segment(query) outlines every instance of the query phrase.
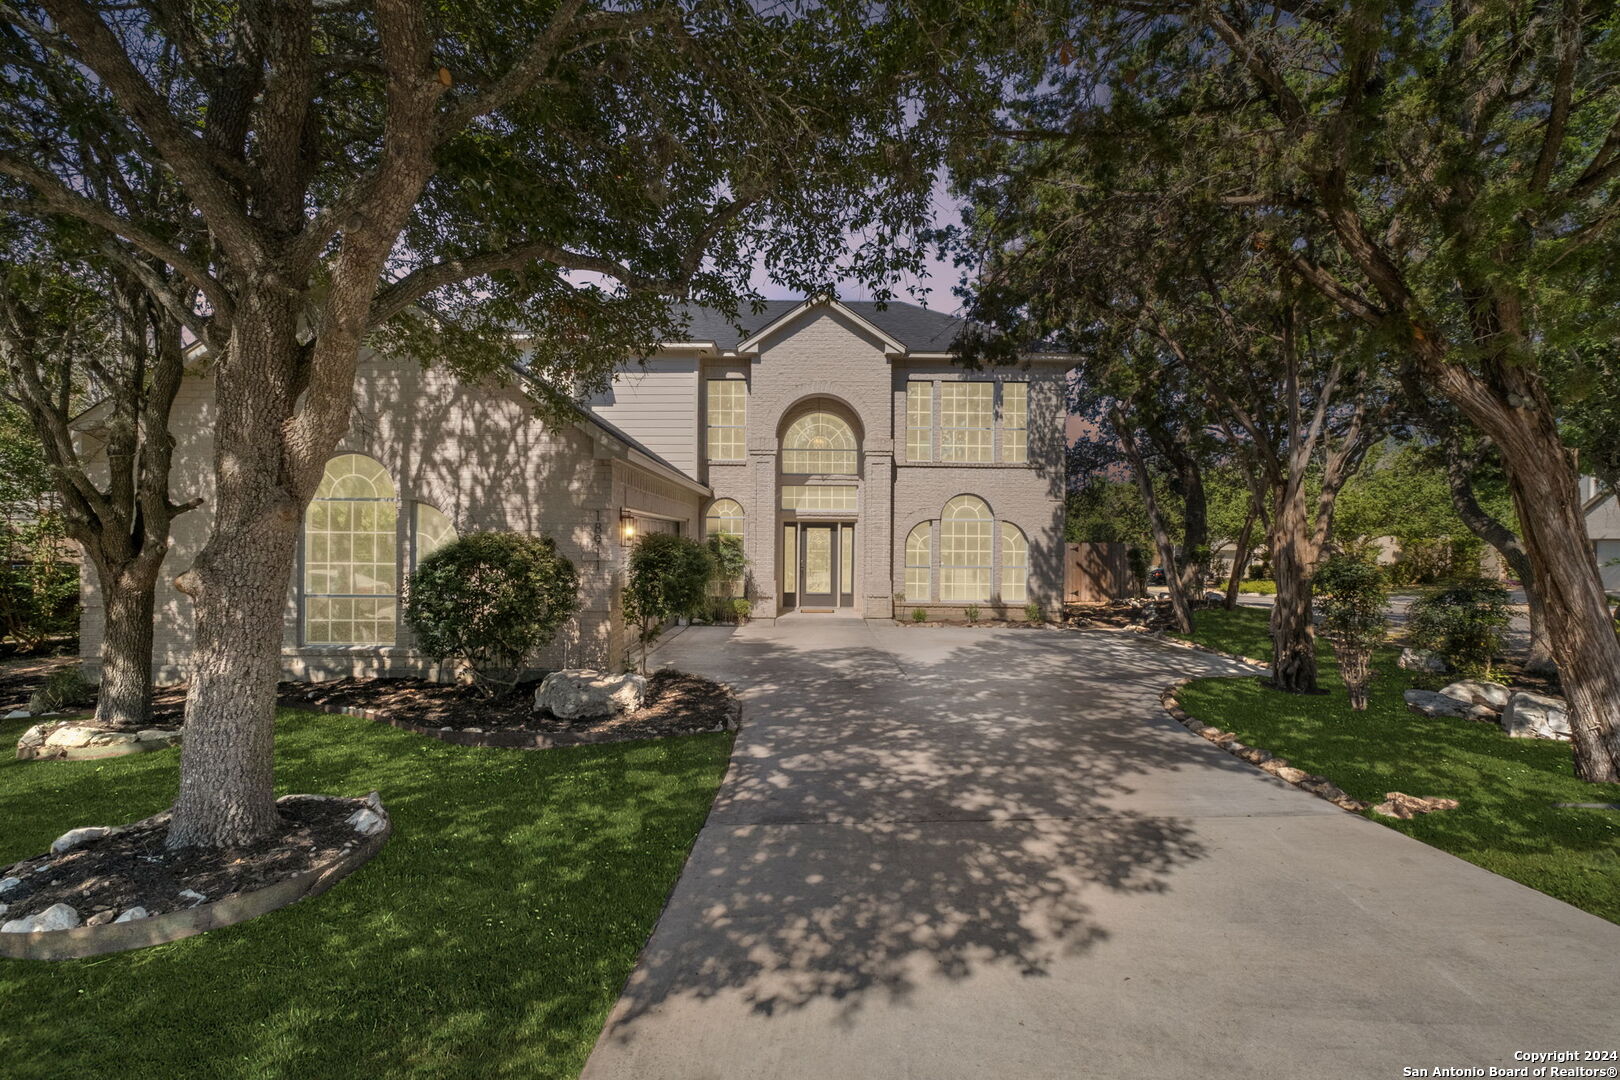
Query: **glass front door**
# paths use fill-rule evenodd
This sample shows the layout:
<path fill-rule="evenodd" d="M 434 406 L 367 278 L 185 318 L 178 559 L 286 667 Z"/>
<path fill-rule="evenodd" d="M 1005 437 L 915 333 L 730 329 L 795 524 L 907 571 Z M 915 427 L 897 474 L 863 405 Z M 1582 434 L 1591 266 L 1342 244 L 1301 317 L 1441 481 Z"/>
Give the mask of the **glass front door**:
<path fill-rule="evenodd" d="M 807 525 L 802 527 L 800 581 L 802 589 L 799 604 L 803 610 L 831 609 L 837 606 L 835 583 L 838 579 L 838 548 L 837 539 L 838 525 Z"/>

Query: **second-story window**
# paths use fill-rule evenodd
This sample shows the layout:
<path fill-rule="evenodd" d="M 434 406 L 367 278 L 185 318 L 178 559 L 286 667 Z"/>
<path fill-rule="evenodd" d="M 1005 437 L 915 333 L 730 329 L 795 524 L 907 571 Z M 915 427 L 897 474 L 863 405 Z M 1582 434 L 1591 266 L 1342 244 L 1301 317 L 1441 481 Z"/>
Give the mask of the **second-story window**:
<path fill-rule="evenodd" d="M 940 456 L 943 461 L 990 462 L 993 458 L 994 384 L 990 382 L 942 382 L 940 402 Z"/>
<path fill-rule="evenodd" d="M 1002 462 L 1022 464 L 1028 462 L 1028 383 L 1008 381 L 1002 384 L 1001 432 L 1001 458 Z"/>
<path fill-rule="evenodd" d="M 707 456 L 710 461 L 740 461 L 746 457 L 746 383 L 740 379 L 712 379 L 707 381 Z"/>
<path fill-rule="evenodd" d="M 933 411 L 934 383 L 930 381 L 912 381 L 907 384 L 906 412 L 907 426 L 906 459 L 912 462 L 932 461 L 933 457 Z"/>

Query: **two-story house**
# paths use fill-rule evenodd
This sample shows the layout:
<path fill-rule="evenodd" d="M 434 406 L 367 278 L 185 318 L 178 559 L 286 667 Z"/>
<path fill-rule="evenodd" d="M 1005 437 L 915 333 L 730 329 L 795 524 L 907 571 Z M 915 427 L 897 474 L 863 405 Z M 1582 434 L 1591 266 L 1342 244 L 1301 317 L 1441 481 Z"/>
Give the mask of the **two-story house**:
<path fill-rule="evenodd" d="M 965 607 L 1021 619 L 1029 602 L 1054 610 L 1062 601 L 1065 356 L 1036 356 L 1022 366 L 974 372 L 951 362 L 959 320 L 911 304 L 774 301 L 733 321 L 712 312 L 693 310 L 685 337 L 631 363 L 569 425 L 543 425 L 517 387 L 467 385 L 448 373 L 372 353 L 361 359 L 352 424 L 306 514 L 297 566 L 288 587 L 283 655 L 289 677 L 322 678 L 358 674 L 431 674 L 432 666 L 414 650 L 400 610 L 404 586 L 419 559 L 460 532 L 501 529 L 551 535 L 580 572 L 584 604 L 574 624 L 539 662 L 547 666 L 619 666 L 628 640 L 618 600 L 629 547 L 641 533 L 659 529 L 699 537 L 724 531 L 743 537 L 755 618 L 772 619 L 792 613 L 890 619 L 922 609 L 958 616 Z M 178 441 L 173 478 L 177 502 L 200 496 L 202 507 L 179 518 L 158 599 L 155 666 L 160 680 L 183 679 L 191 642 L 191 606 L 169 583 L 195 556 L 209 528 L 213 386 L 204 366 L 186 381 L 171 422 Z M 101 608 L 92 580 L 85 581 L 82 650 L 93 665 L 101 638 Z M 91 448 L 96 439 L 93 415 L 80 433 Z"/>

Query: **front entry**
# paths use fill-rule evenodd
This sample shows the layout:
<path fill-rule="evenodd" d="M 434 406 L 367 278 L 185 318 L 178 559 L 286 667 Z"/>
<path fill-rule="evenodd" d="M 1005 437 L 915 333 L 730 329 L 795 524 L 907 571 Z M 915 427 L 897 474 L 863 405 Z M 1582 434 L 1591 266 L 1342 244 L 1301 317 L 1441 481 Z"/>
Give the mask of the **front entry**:
<path fill-rule="evenodd" d="M 789 523 L 784 529 L 786 572 L 784 576 L 783 609 L 810 612 L 828 612 L 854 606 L 854 523 Z"/>

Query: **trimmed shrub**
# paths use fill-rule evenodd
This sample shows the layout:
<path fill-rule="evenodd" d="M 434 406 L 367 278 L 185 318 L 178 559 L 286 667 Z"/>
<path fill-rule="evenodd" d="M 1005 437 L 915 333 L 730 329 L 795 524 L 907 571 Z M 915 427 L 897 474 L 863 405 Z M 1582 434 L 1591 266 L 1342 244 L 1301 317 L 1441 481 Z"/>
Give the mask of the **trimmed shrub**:
<path fill-rule="evenodd" d="M 920 624 L 927 621 L 927 611 L 921 607 L 915 607 L 911 613 L 911 618 L 914 623 Z"/>
<path fill-rule="evenodd" d="M 1493 660 L 1503 647 L 1503 636 L 1509 624 L 1511 611 L 1508 591 L 1501 583 L 1485 579 L 1469 579 L 1451 584 L 1412 603 L 1408 624 L 1408 633 L 1413 646 L 1439 654 L 1461 673 L 1478 676 L 1490 674 Z"/>
<path fill-rule="evenodd" d="M 95 703 L 96 687 L 86 679 L 80 666 L 76 664 L 51 671 L 40 686 L 30 697 L 27 708 L 30 713 L 37 714 L 90 706 Z"/>
<path fill-rule="evenodd" d="M 1040 624 L 1046 622 L 1046 617 L 1042 605 L 1037 602 L 1031 602 L 1026 604 L 1024 610 L 1026 621 L 1031 623 Z"/>
<path fill-rule="evenodd" d="M 623 596 L 626 617 L 637 626 L 641 646 L 641 672 L 646 674 L 647 648 L 666 621 L 672 618 L 697 614 L 704 609 L 708 588 L 714 576 L 714 563 L 707 546 L 694 540 L 666 533 L 648 533 L 638 539 L 631 551 L 628 575 Z"/>
<path fill-rule="evenodd" d="M 1322 630 L 1332 646 L 1354 710 L 1363 711 L 1367 708 L 1372 654 L 1384 640 L 1387 630 L 1387 580 L 1377 565 L 1366 559 L 1350 555 L 1338 555 L 1328 560 L 1317 570 L 1314 580 L 1315 608 L 1320 617 Z"/>
<path fill-rule="evenodd" d="M 979 606 L 975 604 L 970 604 L 965 606 L 963 610 L 965 618 L 969 624 L 976 623 L 981 615 L 981 610 Z"/>
<path fill-rule="evenodd" d="M 514 687 L 529 657 L 549 643 L 580 608 L 579 583 L 573 564 L 557 552 L 552 538 L 505 532 L 482 532 L 462 536 L 430 554 L 411 577 L 404 615 L 421 651 L 437 661 L 456 659 L 464 662 L 485 694 Z"/>

